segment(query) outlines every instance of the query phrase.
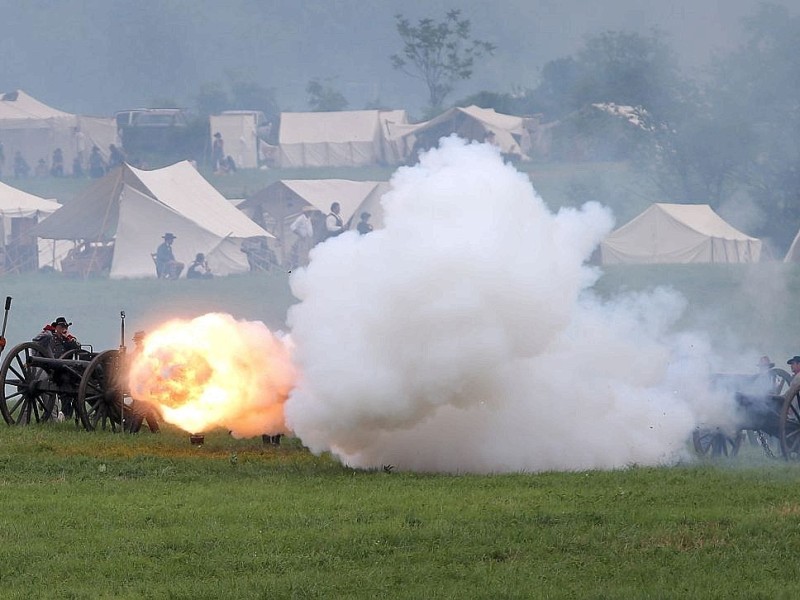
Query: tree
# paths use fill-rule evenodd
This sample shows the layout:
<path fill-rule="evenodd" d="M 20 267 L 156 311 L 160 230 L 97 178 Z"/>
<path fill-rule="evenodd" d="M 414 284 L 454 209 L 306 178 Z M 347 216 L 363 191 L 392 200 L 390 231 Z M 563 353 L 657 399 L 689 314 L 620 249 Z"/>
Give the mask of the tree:
<path fill-rule="evenodd" d="M 745 127 L 750 135 L 728 140 L 713 138 L 716 142 L 709 152 L 728 153 L 733 144 L 747 153 L 742 165 L 735 173 L 737 183 L 747 191 L 764 216 L 762 227 L 752 233 L 771 238 L 781 249 L 787 247 L 800 226 L 800 168 L 800 72 L 797 61 L 800 50 L 800 16 L 793 16 L 786 7 L 774 4 L 761 4 L 753 15 L 744 20 L 744 34 L 740 47 L 715 62 L 707 96 L 715 121 L 736 129 Z"/>
<path fill-rule="evenodd" d="M 495 46 L 490 43 L 471 38 L 471 21 L 461 18 L 460 10 L 450 10 L 442 22 L 436 22 L 429 18 L 420 19 L 415 27 L 407 18 L 399 14 L 395 16 L 397 30 L 403 42 L 403 49 L 401 53 L 392 55 L 390 59 L 394 68 L 410 76 L 423 80 L 428 90 L 429 112 L 433 114 L 441 110 L 444 100 L 453 90 L 456 82 L 470 79 L 476 60 L 495 51 Z"/>
<path fill-rule="evenodd" d="M 308 102 L 313 111 L 340 111 L 348 107 L 348 102 L 342 93 L 336 90 L 332 87 L 330 78 L 321 81 L 317 78 L 310 80 L 306 87 L 306 91 L 309 95 Z"/>

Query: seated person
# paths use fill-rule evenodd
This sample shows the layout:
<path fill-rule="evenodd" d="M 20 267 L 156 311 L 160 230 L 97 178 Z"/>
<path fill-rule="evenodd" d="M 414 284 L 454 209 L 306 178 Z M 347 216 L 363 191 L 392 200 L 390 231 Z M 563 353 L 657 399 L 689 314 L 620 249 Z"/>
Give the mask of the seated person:
<path fill-rule="evenodd" d="M 43 346 L 50 354 L 53 358 L 58 358 L 70 350 L 80 350 L 80 344 L 76 338 L 67 331 L 73 323 L 67 321 L 65 317 L 60 316 L 51 323 L 44 326 L 42 330 L 33 340 Z"/>
<path fill-rule="evenodd" d="M 213 277 L 209 267 L 206 261 L 203 253 L 198 253 L 193 262 L 189 267 L 187 273 L 187 279 L 209 279 Z"/>
<path fill-rule="evenodd" d="M 41 345 L 49 355 L 48 357 L 58 358 L 72 350 L 80 350 L 81 346 L 77 339 L 67 332 L 72 323 L 67 321 L 65 317 L 59 316 L 52 323 L 45 325 L 40 333 L 32 339 Z M 73 416 L 73 406 L 71 402 L 67 401 L 66 402 L 62 396 L 61 411 L 64 417 L 68 419 Z"/>
<path fill-rule="evenodd" d="M 168 232 L 163 235 L 164 242 L 158 246 L 155 258 L 156 262 L 157 276 L 160 278 L 171 279 L 175 279 L 179 278 L 185 265 L 175 259 L 172 248 L 172 243 L 177 237 L 173 234 Z"/>

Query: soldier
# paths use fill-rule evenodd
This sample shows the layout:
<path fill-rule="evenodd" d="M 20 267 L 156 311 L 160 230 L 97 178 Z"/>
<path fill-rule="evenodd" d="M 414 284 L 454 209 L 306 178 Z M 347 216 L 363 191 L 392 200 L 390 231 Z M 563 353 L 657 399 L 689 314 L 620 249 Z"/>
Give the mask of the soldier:
<path fill-rule="evenodd" d="M 43 327 L 43 329 L 33 340 L 41 345 L 50 353 L 50 357 L 58 358 L 70 350 L 80 350 L 80 344 L 76 338 L 72 335 L 68 331 L 72 323 L 67 321 L 64 316 L 59 316 L 51 323 Z"/>
<path fill-rule="evenodd" d="M 125 401 L 130 410 L 130 414 L 126 426 L 126 431 L 133 433 L 139 433 L 143 422 L 146 422 L 150 431 L 157 434 L 160 430 L 159 421 L 159 413 L 152 405 L 145 401 L 131 398 Z M 132 363 L 133 358 L 144 350 L 144 342 L 146 335 L 145 331 L 136 331 L 133 337 L 134 348 L 130 359 Z"/>
<path fill-rule="evenodd" d="M 794 376 L 791 381 L 788 390 L 782 395 L 784 402 L 785 402 L 793 398 L 800 390 L 800 355 L 795 355 L 787 361 Z"/>
<path fill-rule="evenodd" d="M 32 339 L 33 341 L 41 345 L 49 355 L 48 358 L 59 358 L 67 352 L 75 350 L 80 350 L 81 346 L 77 339 L 68 332 L 69 328 L 73 322 L 68 322 L 64 316 L 59 316 L 52 323 L 45 325 L 40 333 Z M 74 412 L 72 402 L 68 401 L 66 397 L 61 397 L 61 414 L 58 415 L 59 420 L 72 418 Z"/>

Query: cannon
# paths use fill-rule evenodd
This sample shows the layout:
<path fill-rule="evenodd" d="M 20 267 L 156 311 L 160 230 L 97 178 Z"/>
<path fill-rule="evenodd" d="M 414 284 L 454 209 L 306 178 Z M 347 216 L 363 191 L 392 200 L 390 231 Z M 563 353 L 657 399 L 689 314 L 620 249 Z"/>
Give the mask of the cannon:
<path fill-rule="evenodd" d="M 25 342 L 11 348 L 0 367 L 0 412 L 8 425 L 26 425 L 57 420 L 63 414 L 74 415 L 76 423 L 88 431 L 98 429 L 137 432 L 146 418 L 151 431 L 159 430 L 153 410 L 139 406 L 130 396 L 127 386 L 127 363 L 124 342 L 124 312 L 121 312 L 123 342 L 118 350 L 114 349 L 96 353 L 89 345 L 67 352 L 59 357 L 48 356 L 48 351 L 37 342 Z"/>
<path fill-rule="evenodd" d="M 784 369 L 772 368 L 764 375 L 715 375 L 714 380 L 715 387 L 733 395 L 737 408 L 733 427 L 707 426 L 697 428 L 693 434 L 693 446 L 698 455 L 714 457 L 732 457 L 737 455 L 746 439 L 753 445 L 760 445 L 767 456 L 795 460 L 800 458 L 800 394 L 785 400 L 782 395 L 787 389 L 792 377 Z"/>

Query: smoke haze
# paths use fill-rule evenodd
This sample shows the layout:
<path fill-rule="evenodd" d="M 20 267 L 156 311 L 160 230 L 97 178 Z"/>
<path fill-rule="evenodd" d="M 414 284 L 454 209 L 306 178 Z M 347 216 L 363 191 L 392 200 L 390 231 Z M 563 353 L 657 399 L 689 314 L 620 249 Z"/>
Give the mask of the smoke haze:
<path fill-rule="evenodd" d="M 331 451 L 348 465 L 367 468 L 390 464 L 402 469 L 453 472 L 501 472 L 624 467 L 633 464 L 661 464 L 681 460 L 695 424 L 709 419 L 722 424 L 732 409 L 707 391 L 709 341 L 701 334 L 671 332 L 685 305 L 681 297 L 665 289 L 601 301 L 588 290 L 599 274 L 584 263 L 614 222 L 608 210 L 594 203 L 552 214 L 524 176 L 503 162 L 496 148 L 450 138 L 422 157 L 418 166 L 398 169 L 384 198 L 385 228 L 362 237 L 351 231 L 314 248 L 309 266 L 292 275 L 292 290 L 301 301 L 288 314 L 300 378 L 285 407 L 288 427 L 314 452 Z"/>

